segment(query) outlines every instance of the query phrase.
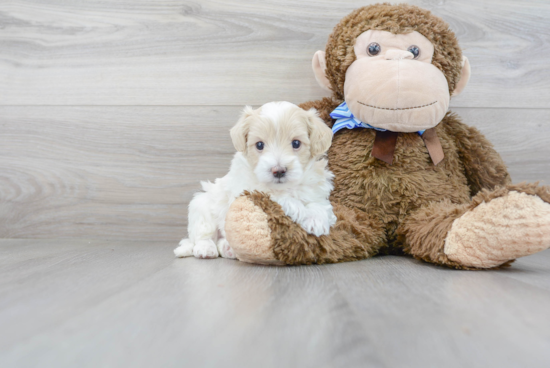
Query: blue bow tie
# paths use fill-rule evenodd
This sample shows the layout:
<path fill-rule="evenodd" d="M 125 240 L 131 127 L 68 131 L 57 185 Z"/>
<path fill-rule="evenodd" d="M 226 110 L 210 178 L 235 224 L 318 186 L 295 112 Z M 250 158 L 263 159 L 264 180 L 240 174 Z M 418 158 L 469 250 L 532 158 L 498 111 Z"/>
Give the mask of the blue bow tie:
<path fill-rule="evenodd" d="M 359 128 L 363 128 L 374 129 L 378 131 L 387 131 L 385 129 L 374 127 L 369 124 L 362 122 L 356 118 L 354 116 L 347 106 L 346 102 L 342 102 L 333 112 L 329 113 L 331 117 L 336 120 L 332 128 L 333 134 L 340 130 L 344 128 L 350 129 Z M 419 136 L 423 134 L 425 130 L 418 131 Z"/>

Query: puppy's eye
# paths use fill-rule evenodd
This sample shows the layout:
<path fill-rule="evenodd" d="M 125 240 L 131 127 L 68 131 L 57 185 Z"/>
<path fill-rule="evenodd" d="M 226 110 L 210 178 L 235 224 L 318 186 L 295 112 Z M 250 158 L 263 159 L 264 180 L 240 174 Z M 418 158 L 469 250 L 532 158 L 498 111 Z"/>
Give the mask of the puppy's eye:
<path fill-rule="evenodd" d="M 373 56 L 375 56 L 380 53 L 381 49 L 381 47 L 378 43 L 374 42 L 367 46 L 367 51 L 368 55 Z"/>
<path fill-rule="evenodd" d="M 419 55 L 420 55 L 420 51 L 419 47 L 415 45 L 412 45 L 406 50 L 410 52 L 414 55 L 414 59 L 418 59 Z"/>
<path fill-rule="evenodd" d="M 261 142 L 257 142 L 256 144 L 256 148 L 261 151 L 262 150 L 264 149 L 264 143 L 260 141 Z"/>
<path fill-rule="evenodd" d="M 299 140 L 293 140 L 292 142 L 292 146 L 294 149 L 298 149 L 300 147 L 301 143 Z"/>

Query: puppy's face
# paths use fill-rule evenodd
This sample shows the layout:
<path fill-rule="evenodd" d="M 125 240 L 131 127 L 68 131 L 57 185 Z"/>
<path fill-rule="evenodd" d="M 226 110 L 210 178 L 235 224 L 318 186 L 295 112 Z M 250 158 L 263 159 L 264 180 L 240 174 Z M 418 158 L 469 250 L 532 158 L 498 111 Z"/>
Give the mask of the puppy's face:
<path fill-rule="evenodd" d="M 305 167 L 318 156 L 326 152 L 330 146 L 332 138 L 332 132 L 318 116 L 314 110 L 306 111 L 288 102 L 273 102 L 264 105 L 256 110 L 246 107 L 239 121 L 231 131 L 231 136 L 236 149 L 244 154 L 259 181 L 275 188 L 280 188 L 297 183 L 302 177 Z"/>

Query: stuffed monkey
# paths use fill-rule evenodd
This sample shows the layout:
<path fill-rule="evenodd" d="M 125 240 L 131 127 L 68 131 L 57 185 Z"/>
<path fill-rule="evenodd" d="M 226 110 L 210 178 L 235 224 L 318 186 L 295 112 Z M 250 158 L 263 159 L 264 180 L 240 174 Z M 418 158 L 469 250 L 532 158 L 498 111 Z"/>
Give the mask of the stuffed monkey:
<path fill-rule="evenodd" d="M 238 259 L 247 262 L 282 265 L 331 263 L 364 259 L 379 254 L 406 254 L 427 262 L 458 269 L 487 269 L 509 265 L 515 259 L 550 247 L 550 189 L 536 184 L 512 184 L 506 166 L 489 141 L 475 128 L 465 125 L 457 115 L 448 111 L 450 97 L 459 94 L 466 86 L 470 73 L 468 59 L 463 56 L 455 35 L 443 20 L 416 6 L 379 4 L 357 9 L 340 21 L 329 38 L 325 52 L 318 51 L 312 60 L 315 77 L 322 87 L 332 92 L 332 97 L 301 104 L 304 109 L 315 108 L 335 134 L 328 155 L 329 167 L 335 175 L 331 202 L 338 220 L 328 235 L 319 237 L 308 234 L 285 215 L 279 206 L 262 193 L 246 193 L 232 204 L 226 220 L 227 238 Z"/>

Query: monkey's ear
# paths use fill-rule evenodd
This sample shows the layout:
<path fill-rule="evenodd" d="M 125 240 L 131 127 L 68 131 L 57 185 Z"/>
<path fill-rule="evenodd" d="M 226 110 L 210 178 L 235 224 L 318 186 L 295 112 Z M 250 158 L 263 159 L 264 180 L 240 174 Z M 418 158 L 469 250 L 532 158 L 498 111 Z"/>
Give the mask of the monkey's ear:
<path fill-rule="evenodd" d="M 463 91 L 467 84 L 469 80 L 471 74 L 471 70 L 469 62 L 467 57 L 463 55 L 462 67 L 461 78 L 457 84 L 456 85 L 454 90 L 452 94 L 452 96 L 457 96 Z"/>
<path fill-rule="evenodd" d="M 310 141 L 310 148 L 312 156 L 316 156 L 324 153 L 330 148 L 332 141 L 333 134 L 332 131 L 318 115 L 316 110 L 313 108 L 307 111 L 308 118 L 308 129 Z"/>
<path fill-rule="evenodd" d="M 318 50 L 314 55 L 312 61 L 312 67 L 317 81 L 322 88 L 328 91 L 332 92 L 330 83 L 326 76 L 326 69 L 325 52 Z"/>
<path fill-rule="evenodd" d="M 230 131 L 230 135 L 234 146 L 237 151 L 242 152 L 246 151 L 246 143 L 250 125 L 250 119 L 247 119 L 253 114 L 253 110 L 251 106 L 246 106 L 243 111 L 238 121 L 234 127 Z"/>

